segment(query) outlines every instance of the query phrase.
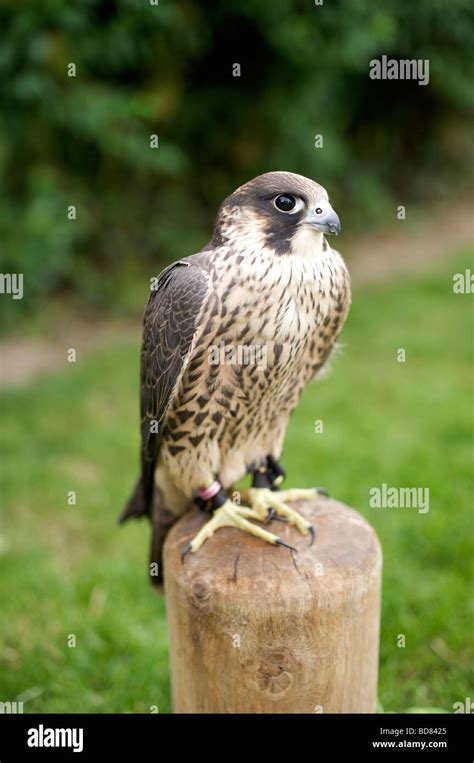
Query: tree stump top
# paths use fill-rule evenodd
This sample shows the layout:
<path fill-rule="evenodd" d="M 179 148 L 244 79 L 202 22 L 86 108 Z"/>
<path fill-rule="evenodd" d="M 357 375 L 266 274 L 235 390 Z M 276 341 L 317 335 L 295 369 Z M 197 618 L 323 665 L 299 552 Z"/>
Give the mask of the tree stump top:
<path fill-rule="evenodd" d="M 298 549 L 296 555 L 286 548 L 270 545 L 253 536 L 233 528 L 221 528 L 194 554 L 189 554 L 181 565 L 181 550 L 208 520 L 209 515 L 197 510 L 190 512 L 173 527 L 167 539 L 167 566 L 171 566 L 181 585 L 189 586 L 192 580 L 192 589 L 197 600 L 202 602 L 212 594 L 247 596 L 261 595 L 262 585 L 270 593 L 280 590 L 282 583 L 292 582 L 288 592 L 293 596 L 298 594 L 307 599 L 310 585 L 312 594 L 330 590 L 343 584 L 346 576 L 365 575 L 377 568 L 374 557 L 381 557 L 380 547 L 373 528 L 355 511 L 333 499 L 315 496 L 314 500 L 293 502 L 291 506 L 313 523 L 316 530 L 316 540 L 311 548 L 309 536 L 302 536 L 295 528 L 277 520 L 264 526 Z"/>

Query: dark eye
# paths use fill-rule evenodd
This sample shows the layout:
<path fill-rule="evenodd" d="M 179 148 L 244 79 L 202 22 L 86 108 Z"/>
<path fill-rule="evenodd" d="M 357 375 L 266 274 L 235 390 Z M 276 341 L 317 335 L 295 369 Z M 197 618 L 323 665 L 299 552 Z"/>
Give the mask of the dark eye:
<path fill-rule="evenodd" d="M 319 215 L 322 214 L 323 211 L 321 207 L 317 207 L 315 210 L 315 213 Z"/>
<path fill-rule="evenodd" d="M 290 212 L 294 209 L 296 205 L 296 201 L 294 197 L 290 195 L 281 195 L 276 197 L 274 201 L 276 208 L 283 212 Z"/>

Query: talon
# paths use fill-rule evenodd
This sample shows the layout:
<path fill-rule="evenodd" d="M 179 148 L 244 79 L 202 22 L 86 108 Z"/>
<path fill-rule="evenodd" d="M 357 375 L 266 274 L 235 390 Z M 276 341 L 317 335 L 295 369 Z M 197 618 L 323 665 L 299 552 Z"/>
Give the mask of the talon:
<path fill-rule="evenodd" d="M 182 549 L 181 556 L 181 562 L 184 563 L 184 560 L 186 556 L 192 549 L 192 542 L 190 542 Z"/>
<path fill-rule="evenodd" d="M 277 515 L 275 509 L 273 508 L 269 508 L 268 511 L 267 517 L 265 521 L 265 524 L 267 524 L 271 521 L 280 521 L 286 523 L 288 523 L 288 521 L 285 517 L 281 517 Z"/>
<path fill-rule="evenodd" d="M 265 524 L 267 524 L 272 521 L 275 517 L 275 512 L 274 508 L 269 508 L 265 522 Z"/>
<path fill-rule="evenodd" d="M 314 527 L 312 526 L 311 525 L 308 529 L 311 536 L 311 538 L 309 546 L 310 547 L 314 544 L 316 537 L 316 532 Z"/>
<path fill-rule="evenodd" d="M 322 496 L 329 497 L 329 492 L 326 488 L 322 487 L 315 487 L 314 490 L 315 493 Z"/>
<path fill-rule="evenodd" d="M 277 538 L 275 542 L 275 544 L 283 546 L 287 548 L 293 552 L 297 553 L 297 549 L 282 539 L 281 538 Z"/>

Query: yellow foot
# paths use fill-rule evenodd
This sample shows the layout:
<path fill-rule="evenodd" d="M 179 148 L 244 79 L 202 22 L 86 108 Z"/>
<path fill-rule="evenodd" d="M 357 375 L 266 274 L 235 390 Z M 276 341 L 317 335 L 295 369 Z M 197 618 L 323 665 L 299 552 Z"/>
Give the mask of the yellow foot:
<path fill-rule="evenodd" d="M 222 527 L 234 527 L 260 538 L 265 541 L 275 545 L 282 545 L 292 550 L 296 550 L 278 536 L 259 526 L 252 523 L 247 519 L 260 519 L 260 514 L 251 508 L 237 505 L 228 499 L 219 509 L 215 510 L 213 517 L 205 524 L 197 534 L 185 547 L 182 552 L 182 560 L 188 552 L 195 553 L 207 539 L 213 535 L 215 531 Z M 266 512 L 263 518 L 266 519 Z"/>
<path fill-rule="evenodd" d="M 315 538 L 315 533 L 314 529 L 309 521 L 296 511 L 288 506 L 287 502 L 312 499 L 318 491 L 318 489 L 291 489 L 284 491 L 276 492 L 266 488 L 250 488 L 245 494 L 244 500 L 252 506 L 252 517 L 264 522 L 274 518 L 279 518 L 284 520 L 295 527 L 304 535 L 311 534 L 311 546 Z"/>

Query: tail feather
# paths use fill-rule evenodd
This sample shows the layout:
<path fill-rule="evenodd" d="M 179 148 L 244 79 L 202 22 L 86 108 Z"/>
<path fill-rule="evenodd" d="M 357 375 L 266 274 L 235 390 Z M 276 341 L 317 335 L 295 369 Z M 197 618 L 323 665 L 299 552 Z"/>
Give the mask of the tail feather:
<path fill-rule="evenodd" d="M 158 498 L 155 502 L 152 520 L 152 533 L 150 553 L 149 578 L 152 585 L 156 588 L 161 588 L 164 581 L 163 550 L 165 540 L 170 529 L 179 517 L 173 514 L 165 508 Z M 160 493 L 157 489 L 156 493 Z"/>
<path fill-rule="evenodd" d="M 140 478 L 137 482 L 130 498 L 118 520 L 118 524 L 122 524 L 130 518 L 136 518 L 136 519 L 149 514 L 146 503 L 143 485 L 143 480 Z"/>
<path fill-rule="evenodd" d="M 156 485 L 153 494 L 153 507 L 151 513 L 147 504 L 142 477 L 137 482 L 133 492 L 124 510 L 118 519 L 118 523 L 122 524 L 132 518 L 137 519 L 143 516 L 148 516 L 152 525 L 152 533 L 150 554 L 149 575 L 151 584 L 156 588 L 161 588 L 164 582 L 163 559 L 163 547 L 168 531 L 177 520 L 178 516 L 172 514 L 165 506 L 161 490 Z"/>

